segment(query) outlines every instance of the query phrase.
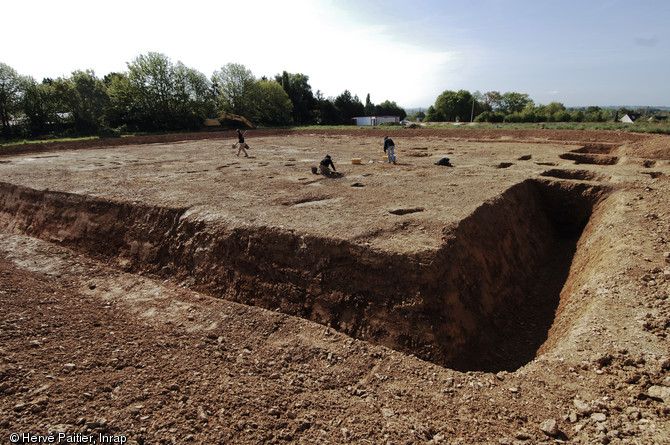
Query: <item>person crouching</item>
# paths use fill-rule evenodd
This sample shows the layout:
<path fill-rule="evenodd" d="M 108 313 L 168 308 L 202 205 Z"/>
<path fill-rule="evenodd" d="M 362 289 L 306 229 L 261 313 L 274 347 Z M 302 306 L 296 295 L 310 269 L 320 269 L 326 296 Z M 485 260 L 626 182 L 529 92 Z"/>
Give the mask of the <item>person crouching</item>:
<path fill-rule="evenodd" d="M 320 173 L 327 176 L 331 174 L 332 173 L 330 169 L 331 166 L 333 170 L 333 171 L 337 171 L 332 161 L 331 156 L 327 154 L 320 163 L 319 165 L 319 169 Z"/>

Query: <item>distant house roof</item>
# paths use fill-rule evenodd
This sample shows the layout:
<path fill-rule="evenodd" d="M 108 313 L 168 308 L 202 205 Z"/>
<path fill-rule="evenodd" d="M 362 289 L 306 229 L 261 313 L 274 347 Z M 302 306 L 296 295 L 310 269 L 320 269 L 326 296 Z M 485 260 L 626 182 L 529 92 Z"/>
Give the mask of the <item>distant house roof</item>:
<path fill-rule="evenodd" d="M 627 123 L 632 123 L 634 122 L 632 118 L 627 114 L 625 114 L 620 120 L 620 122 Z"/>

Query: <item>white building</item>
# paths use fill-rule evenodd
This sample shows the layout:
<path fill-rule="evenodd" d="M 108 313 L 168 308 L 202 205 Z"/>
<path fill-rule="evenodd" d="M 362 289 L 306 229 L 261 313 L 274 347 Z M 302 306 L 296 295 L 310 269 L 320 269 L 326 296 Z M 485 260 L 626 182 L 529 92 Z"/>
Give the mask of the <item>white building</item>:
<path fill-rule="evenodd" d="M 353 117 L 351 120 L 351 124 L 359 126 L 376 126 L 383 122 L 400 123 L 400 116 L 365 116 L 363 117 Z"/>

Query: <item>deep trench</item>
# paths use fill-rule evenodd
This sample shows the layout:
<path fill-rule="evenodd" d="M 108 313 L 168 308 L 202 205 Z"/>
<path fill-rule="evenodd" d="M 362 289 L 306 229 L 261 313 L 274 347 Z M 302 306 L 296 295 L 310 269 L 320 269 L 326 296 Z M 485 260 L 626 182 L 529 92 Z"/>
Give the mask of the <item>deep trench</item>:
<path fill-rule="evenodd" d="M 0 182 L 0 227 L 7 232 L 24 233 L 111 260 L 126 270 L 189 283 L 193 289 L 221 298 L 283 312 L 327 325 L 358 339 L 374 342 L 458 370 L 496 371 L 517 369 L 532 360 L 547 338 L 578 241 L 595 205 L 608 192 L 604 187 L 580 182 L 545 179 L 524 181 L 482 205 L 460 222 L 444 229 L 444 245 L 436 251 L 407 255 L 377 251 L 341 240 L 324 239 L 270 228 L 213 228 L 181 208 L 160 208 L 50 191 L 40 191 Z"/>

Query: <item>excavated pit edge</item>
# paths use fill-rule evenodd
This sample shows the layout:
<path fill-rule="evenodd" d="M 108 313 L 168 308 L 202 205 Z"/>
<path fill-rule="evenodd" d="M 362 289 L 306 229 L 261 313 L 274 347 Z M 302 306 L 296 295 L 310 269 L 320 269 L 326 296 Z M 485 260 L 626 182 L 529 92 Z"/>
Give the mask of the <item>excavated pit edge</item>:
<path fill-rule="evenodd" d="M 541 270 L 558 245 L 569 239 L 567 251 L 573 248 L 594 207 L 608 192 L 606 187 L 593 184 L 530 179 L 516 185 L 492 200 L 484 203 L 465 219 L 443 231 L 443 247 L 433 252 L 406 254 L 379 252 L 341 240 L 312 237 L 265 227 L 213 227 L 182 208 L 162 208 L 52 191 L 42 191 L 0 182 L 0 226 L 9 232 L 22 233 L 113 260 L 124 270 L 149 273 L 187 284 L 194 289 L 221 298 L 283 312 L 325 324 L 357 338 L 375 342 L 459 370 L 484 370 L 515 369 L 532 359 L 544 338 L 529 350 L 506 350 L 500 342 L 501 330 L 517 328 L 502 321 L 518 318 L 521 308 L 530 303 Z M 538 334 L 547 336 L 552 320 Z"/>

